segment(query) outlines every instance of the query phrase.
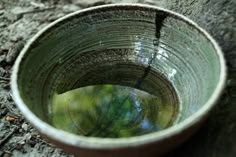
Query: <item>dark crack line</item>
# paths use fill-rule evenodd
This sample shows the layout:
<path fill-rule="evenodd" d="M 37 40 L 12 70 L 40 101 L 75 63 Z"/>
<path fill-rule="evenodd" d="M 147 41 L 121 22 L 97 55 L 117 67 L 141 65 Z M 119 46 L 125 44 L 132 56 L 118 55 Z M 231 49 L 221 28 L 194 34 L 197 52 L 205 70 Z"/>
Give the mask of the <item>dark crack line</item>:
<path fill-rule="evenodd" d="M 135 86 L 133 87 L 137 88 L 141 88 L 140 87 L 142 83 L 149 73 L 151 69 L 151 65 L 156 58 L 158 50 L 159 49 L 157 49 L 159 45 L 160 33 L 161 29 L 163 25 L 164 20 L 167 18 L 168 14 L 163 12 L 156 14 L 155 23 L 156 28 L 155 29 L 155 39 L 153 41 L 154 48 L 154 52 L 148 63 L 148 67 L 146 69 L 145 67 L 144 73 L 141 78 L 137 80 Z"/>
<path fill-rule="evenodd" d="M 144 73 L 141 77 L 141 78 L 137 80 L 134 87 L 139 89 L 142 83 L 149 73 L 151 69 L 151 65 L 155 59 L 157 55 L 158 49 L 157 49 L 159 45 L 160 33 L 161 29 L 163 25 L 164 20 L 166 19 L 168 15 L 167 14 L 163 12 L 164 13 L 158 13 L 156 14 L 155 23 L 156 28 L 155 29 L 155 39 L 153 40 L 154 50 L 153 50 L 154 52 L 148 63 L 148 65 L 146 69 L 145 67 Z M 108 121 L 104 126 L 98 129 L 99 128 L 94 128 L 90 131 L 87 133 L 83 135 L 87 136 L 91 136 L 93 133 L 93 136 L 96 132 L 96 135 L 98 135 L 103 132 L 104 132 L 106 128 L 110 127 L 115 119 L 120 116 L 120 108 L 118 108 L 118 112 L 117 113 L 113 119 Z M 129 97 L 129 95 L 127 95 L 120 104 L 121 107 Z M 103 119 L 101 119 L 101 122 L 103 122 Z M 94 129 L 96 129 L 96 130 L 94 134 Z M 101 125 L 100 122 L 99 124 Z"/>
<path fill-rule="evenodd" d="M 163 12 L 156 14 L 155 23 L 156 28 L 155 29 L 155 38 L 153 42 L 154 48 L 154 52 L 148 63 L 148 67 L 146 69 L 145 67 L 144 73 L 141 78 L 137 80 L 134 87 L 136 88 L 140 88 L 140 87 L 142 83 L 149 73 L 151 69 L 151 65 L 156 58 L 158 50 L 160 35 L 160 32 L 163 25 L 164 20 L 167 18 L 168 14 L 167 14 Z M 107 124 L 109 125 L 107 125 L 100 130 L 99 128 L 98 134 L 99 133 L 108 127 L 112 124 L 113 120 L 112 120 Z M 125 101 L 130 97 L 128 96 L 126 96 L 126 97 L 121 104 L 121 106 L 123 105 Z M 89 134 L 90 136 L 91 134 L 91 133 Z M 119 116 L 119 111 L 118 114 Z M 86 135 L 88 136 L 88 134 Z"/>

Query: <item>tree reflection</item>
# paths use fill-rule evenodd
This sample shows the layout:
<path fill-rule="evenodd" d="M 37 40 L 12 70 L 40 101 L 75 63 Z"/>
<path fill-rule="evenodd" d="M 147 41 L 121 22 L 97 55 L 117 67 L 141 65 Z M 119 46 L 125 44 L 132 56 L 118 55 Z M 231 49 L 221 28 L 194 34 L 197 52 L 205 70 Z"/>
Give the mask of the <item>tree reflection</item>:
<path fill-rule="evenodd" d="M 129 87 L 116 85 L 97 85 L 93 86 L 89 86 L 70 91 L 59 95 L 54 95 L 52 108 L 53 114 L 53 125 L 58 128 L 74 133 L 85 136 L 102 137 L 123 137 L 136 136 L 148 133 L 162 129 L 166 127 L 172 119 L 175 106 L 167 105 L 168 102 L 163 102 L 162 98 L 150 94 L 146 92 Z"/>

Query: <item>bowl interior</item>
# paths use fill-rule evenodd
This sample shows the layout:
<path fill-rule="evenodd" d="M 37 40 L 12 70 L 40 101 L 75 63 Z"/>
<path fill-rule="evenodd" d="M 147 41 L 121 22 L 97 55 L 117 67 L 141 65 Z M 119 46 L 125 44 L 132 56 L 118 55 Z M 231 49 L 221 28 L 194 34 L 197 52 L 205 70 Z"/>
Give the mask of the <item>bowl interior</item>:
<path fill-rule="evenodd" d="M 216 88 L 220 78 L 221 69 L 219 57 L 214 46 L 206 36 L 193 25 L 177 16 L 161 10 L 142 7 L 104 7 L 75 14 L 57 22 L 50 26 L 47 31 L 41 32 L 25 51 L 19 63 L 17 79 L 17 83 L 20 95 L 25 105 L 41 120 L 50 124 L 52 120 L 52 98 L 55 93 L 60 94 L 70 90 L 85 86 L 99 84 L 107 84 L 111 83 L 125 85 L 135 87 L 135 78 L 140 78 L 147 67 L 150 67 L 154 73 L 157 72 L 161 76 L 150 73 L 145 80 L 143 86 L 138 88 L 159 94 L 163 94 L 163 89 L 168 88 L 173 88 L 179 97 L 174 100 L 179 102 L 179 106 L 175 109 L 178 114 L 172 125 L 176 125 L 186 119 L 201 108 L 209 99 Z M 171 99 L 172 92 L 166 92 L 166 99 Z M 171 86 L 164 86 L 166 79 L 171 82 Z"/>

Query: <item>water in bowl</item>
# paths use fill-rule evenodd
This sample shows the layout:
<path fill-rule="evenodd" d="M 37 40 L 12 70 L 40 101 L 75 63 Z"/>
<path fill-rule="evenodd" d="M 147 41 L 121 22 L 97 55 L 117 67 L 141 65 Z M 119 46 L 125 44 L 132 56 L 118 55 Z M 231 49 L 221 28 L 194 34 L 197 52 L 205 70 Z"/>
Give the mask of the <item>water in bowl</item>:
<path fill-rule="evenodd" d="M 127 86 L 111 84 L 101 84 L 97 85 L 92 85 L 79 88 L 60 94 L 54 94 L 52 105 L 52 125 L 58 128 L 75 134 L 93 137 L 104 137 L 115 138 L 137 136 L 161 130 L 166 128 L 172 125 L 176 119 L 179 105 L 176 92 L 171 88 L 165 88 L 173 91 L 161 91 L 165 93 L 172 93 L 172 96 L 164 94 L 156 95 L 147 91 L 142 90 Z"/>
<path fill-rule="evenodd" d="M 148 58 L 148 66 L 145 67 L 129 62 L 122 63 L 122 61 L 117 62 L 113 61 L 115 65 L 110 65 L 111 61 L 107 61 L 92 67 L 99 72 L 97 76 L 95 72 L 90 73 L 82 82 L 94 82 L 95 79 L 98 82 L 116 82 L 113 84 L 99 84 L 86 86 L 59 94 L 55 93 L 53 97 L 51 115 L 51 124 L 57 128 L 76 134 L 85 136 L 114 138 L 138 136 L 164 129 L 172 125 L 177 118 L 177 116 L 179 105 L 178 97 L 174 88 L 167 78 L 151 68 L 151 65 L 155 59 L 158 51 L 159 38 L 160 34 L 159 32 L 160 28 L 157 28 L 156 39 L 153 40 L 154 52 L 151 58 Z M 119 60 L 120 56 L 115 59 Z M 101 51 L 106 53 L 106 50 Z M 107 53 L 107 56 L 112 53 Z"/>

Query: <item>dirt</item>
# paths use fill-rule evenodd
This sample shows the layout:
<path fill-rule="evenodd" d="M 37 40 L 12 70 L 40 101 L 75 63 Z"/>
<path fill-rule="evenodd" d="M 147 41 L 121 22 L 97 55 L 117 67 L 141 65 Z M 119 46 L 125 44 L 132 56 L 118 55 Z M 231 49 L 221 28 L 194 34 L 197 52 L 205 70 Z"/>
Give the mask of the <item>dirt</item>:
<path fill-rule="evenodd" d="M 51 22 L 69 13 L 88 7 L 105 4 L 126 2 L 133 3 L 145 3 L 155 5 L 160 5 L 184 14 L 196 21 L 213 35 L 223 48 L 229 67 L 229 76 L 227 88 L 217 107 L 212 113 L 210 117 L 200 131 L 182 146 L 169 154 L 168 157 L 179 156 L 212 157 L 219 157 L 223 156 L 230 157 L 236 154 L 236 107 L 236 52 L 235 38 L 236 30 L 236 22 L 235 18 L 236 12 L 236 4 L 234 0 L 186 0 L 188 1 L 180 0 L 118 0 L 0 0 L 0 157 L 18 156 L 17 157 L 25 156 L 59 157 L 72 156 L 67 154 L 62 150 L 51 144 L 38 134 L 38 133 L 23 117 L 13 101 L 11 95 L 9 81 L 10 81 L 11 69 L 17 56 L 27 40 L 31 38 L 34 34 Z"/>
<path fill-rule="evenodd" d="M 37 32 L 51 22 L 69 13 L 88 7 L 105 4 L 113 3 L 112 1 L 102 0 L 51 0 L 1 0 L 0 3 L 0 121 L 0 157 L 15 156 L 19 157 L 22 156 L 45 156 L 51 157 L 62 156 L 70 156 L 50 143 L 40 136 L 36 130 L 26 121 L 17 108 L 11 97 L 9 81 L 10 81 L 11 69 L 14 62 L 21 49 L 23 48 L 25 42 L 33 36 Z"/>
<path fill-rule="evenodd" d="M 23 116 L 20 113 L 12 99 L 10 91 L 10 86 L 9 84 L 11 72 L 11 68 L 17 56 L 27 40 L 33 36 L 37 32 L 51 22 L 67 14 L 75 11 L 81 9 L 80 5 L 71 4 L 69 0 L 60 1 L 54 0 L 55 1 L 19 0 L 1 0 L 0 3 L 0 157 L 15 156 L 19 157 L 22 156 L 45 156 L 51 157 L 62 156 L 69 156 L 60 149 L 51 144 L 41 137 L 38 133 L 30 124 L 25 121 Z"/>

